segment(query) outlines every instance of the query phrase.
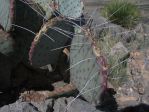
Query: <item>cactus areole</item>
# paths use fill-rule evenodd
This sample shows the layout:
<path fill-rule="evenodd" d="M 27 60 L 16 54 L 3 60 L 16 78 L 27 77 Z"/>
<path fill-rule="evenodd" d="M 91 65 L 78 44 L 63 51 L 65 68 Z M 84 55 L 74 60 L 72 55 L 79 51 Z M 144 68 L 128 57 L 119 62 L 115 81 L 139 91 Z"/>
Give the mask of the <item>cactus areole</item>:
<path fill-rule="evenodd" d="M 0 13 L 1 11 L 0 16 L 0 24 L 5 31 L 9 31 L 11 28 L 11 23 L 13 22 L 14 14 L 14 9 L 15 1 L 13 0 L 1 0 L 0 3 Z"/>
<path fill-rule="evenodd" d="M 70 79 L 71 81 L 76 87 L 84 98 L 88 101 L 92 103 L 97 104 L 100 102 L 100 97 L 102 93 L 106 90 L 107 86 L 107 78 L 108 72 L 107 61 L 105 56 L 101 54 L 100 49 L 101 48 L 97 48 L 96 42 L 94 37 L 91 31 L 87 29 L 81 28 L 76 28 L 75 33 L 75 35 L 72 41 L 72 45 L 70 49 L 70 73 L 71 77 Z"/>

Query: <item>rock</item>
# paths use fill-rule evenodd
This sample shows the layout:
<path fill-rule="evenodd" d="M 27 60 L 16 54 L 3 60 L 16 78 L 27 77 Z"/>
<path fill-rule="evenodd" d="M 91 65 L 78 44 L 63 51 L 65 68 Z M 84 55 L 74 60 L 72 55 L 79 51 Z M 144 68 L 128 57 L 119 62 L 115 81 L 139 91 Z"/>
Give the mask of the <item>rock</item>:
<path fill-rule="evenodd" d="M 60 98 L 56 100 L 53 109 L 54 107 L 54 112 L 102 112 L 98 110 L 95 108 L 95 107 L 88 103 L 80 99 L 76 99 L 70 106 L 67 111 L 64 110 L 68 107 L 65 107 L 75 98 L 71 97 L 67 98 L 63 97 L 64 98 Z"/>
<path fill-rule="evenodd" d="M 7 105 L 0 108 L 0 112 L 39 112 L 41 111 L 37 111 L 39 110 L 31 104 L 30 103 L 17 101 L 18 102 L 16 102 L 12 104 Z"/>
<path fill-rule="evenodd" d="M 117 99 L 119 103 L 119 105 L 124 107 L 127 106 L 133 106 L 142 103 L 149 104 L 149 86 L 148 88 L 149 82 L 149 68 L 148 70 L 149 64 L 149 51 L 148 49 L 144 51 L 134 51 L 130 53 L 130 57 L 128 62 L 128 66 L 127 70 L 128 74 L 128 79 L 123 86 L 119 87 L 119 89 L 117 91 Z"/>
<path fill-rule="evenodd" d="M 53 107 L 53 100 L 51 99 L 47 99 L 47 100 L 40 102 L 31 102 L 31 104 L 35 106 L 37 108 L 39 108 L 37 109 L 41 112 L 54 112 L 52 111 L 53 109 L 52 105 Z"/>
<path fill-rule="evenodd" d="M 124 46 L 122 42 L 119 42 L 115 44 L 111 49 L 110 55 L 113 56 L 118 55 L 116 56 L 120 58 L 119 59 L 123 58 L 125 56 L 129 53 L 128 49 Z"/>
<path fill-rule="evenodd" d="M 149 40 L 149 25 L 145 24 L 138 24 L 135 29 L 136 31 L 134 38 L 130 41 L 130 45 L 126 45 L 129 47 L 130 46 L 129 50 L 130 49 L 131 50 L 144 49 L 148 48 Z"/>

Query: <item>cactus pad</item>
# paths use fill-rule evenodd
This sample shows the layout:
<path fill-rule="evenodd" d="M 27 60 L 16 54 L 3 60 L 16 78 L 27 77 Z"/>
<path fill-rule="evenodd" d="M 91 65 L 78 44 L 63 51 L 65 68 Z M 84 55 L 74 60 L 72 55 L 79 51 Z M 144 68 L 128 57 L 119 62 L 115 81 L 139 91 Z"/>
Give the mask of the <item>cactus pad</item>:
<path fill-rule="evenodd" d="M 62 29 L 69 32 L 73 32 L 73 26 L 68 23 L 62 20 L 58 20 L 54 18 L 54 19 L 48 21 L 39 32 L 36 36 L 32 44 L 29 55 L 32 65 L 39 67 L 44 66 L 48 64 L 56 64 L 58 60 L 59 56 L 59 55 L 62 51 L 62 49 L 54 50 L 56 51 L 52 51 L 50 50 L 54 49 L 65 46 L 66 42 L 72 37 L 68 36 L 69 35 L 63 32 L 61 33 L 60 34 L 59 30 L 55 30 L 51 28 L 57 28 Z"/>
<path fill-rule="evenodd" d="M 52 0 L 32 0 L 33 2 L 37 4 L 41 7 L 42 7 L 46 14 L 46 18 L 49 19 L 51 17 L 52 13 L 53 8 L 52 10 L 49 5 L 52 3 Z"/>
<path fill-rule="evenodd" d="M 35 35 L 28 31 L 29 30 L 31 31 L 35 33 L 38 32 L 41 27 L 41 26 L 43 23 L 43 18 L 38 14 L 30 7 L 26 4 L 19 0 L 16 0 L 15 3 L 15 20 L 12 25 L 13 29 L 13 35 L 15 43 L 13 56 L 11 56 L 12 60 L 17 64 L 18 62 L 22 61 L 27 64 L 29 64 L 28 55 L 28 54 L 30 47 L 31 43 L 33 40 L 35 36 Z M 29 29 L 28 30 L 24 30 L 27 29 Z"/>
<path fill-rule="evenodd" d="M 0 25 L 6 30 L 4 31 L 8 31 L 11 29 L 11 25 L 13 16 L 14 9 L 13 11 L 14 5 L 14 0 L 1 0 L 0 3 Z"/>
<path fill-rule="evenodd" d="M 75 18 L 73 19 L 80 17 L 82 14 L 83 6 L 83 2 L 82 4 L 81 0 L 56 0 L 59 5 L 59 9 L 58 9 L 60 13 L 64 16 L 68 17 L 69 18 Z"/>
<path fill-rule="evenodd" d="M 103 78 L 100 74 L 99 71 L 100 71 L 100 67 L 97 62 L 96 57 L 93 50 L 92 45 L 92 43 L 88 37 L 84 35 L 83 31 L 76 30 L 76 35 L 73 39 L 71 48 L 70 49 L 70 65 L 71 81 L 77 88 L 81 93 L 81 91 L 83 92 L 90 90 L 90 92 L 84 93 L 82 96 L 88 101 L 96 104 L 99 100 L 101 93 L 103 90 L 102 86 Z M 75 45 L 77 43 L 84 43 L 81 45 L 82 44 Z M 85 84 L 88 82 L 86 81 L 88 81 L 89 81 L 88 85 Z M 85 87 L 86 88 L 82 91 L 82 89 Z M 80 34 L 84 36 L 79 36 Z M 82 61 L 83 60 L 85 61 Z"/>

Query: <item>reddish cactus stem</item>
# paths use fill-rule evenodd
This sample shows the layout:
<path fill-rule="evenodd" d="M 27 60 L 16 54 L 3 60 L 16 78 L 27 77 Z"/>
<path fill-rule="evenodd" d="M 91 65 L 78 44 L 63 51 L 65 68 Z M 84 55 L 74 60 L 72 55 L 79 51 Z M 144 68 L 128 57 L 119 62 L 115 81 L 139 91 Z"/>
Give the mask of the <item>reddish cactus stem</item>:
<path fill-rule="evenodd" d="M 102 82 L 103 85 L 102 86 L 104 90 L 104 92 L 107 89 L 107 80 L 108 78 L 107 77 L 108 76 L 108 68 L 107 67 L 108 64 L 107 64 L 107 61 L 106 58 L 104 56 L 97 56 L 97 62 L 99 65 L 100 66 L 100 69 L 99 69 L 100 71 L 99 71 L 99 75 L 101 74 L 103 78 L 103 82 Z M 89 35 L 88 38 L 91 39 L 92 43 L 91 43 L 92 47 L 96 47 L 96 42 Z M 90 35 L 90 34 L 89 34 Z"/>
<path fill-rule="evenodd" d="M 33 41 L 31 45 L 31 47 L 29 53 L 29 59 L 31 66 L 32 64 L 32 58 L 35 46 L 35 42 Z"/>
<path fill-rule="evenodd" d="M 100 69 L 101 67 L 100 72 L 103 78 L 103 84 L 102 82 L 104 90 L 108 89 L 107 88 L 107 77 L 108 73 L 107 64 L 107 60 L 103 57 L 105 56 L 99 56 L 101 57 L 97 57 L 97 61 L 100 66 L 101 66 Z"/>

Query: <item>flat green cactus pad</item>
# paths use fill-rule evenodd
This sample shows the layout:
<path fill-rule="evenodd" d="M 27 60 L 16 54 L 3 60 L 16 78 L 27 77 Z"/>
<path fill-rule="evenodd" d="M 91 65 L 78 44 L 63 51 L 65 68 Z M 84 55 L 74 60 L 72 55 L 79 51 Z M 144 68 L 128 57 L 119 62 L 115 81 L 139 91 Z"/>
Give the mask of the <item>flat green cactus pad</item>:
<path fill-rule="evenodd" d="M 13 4 L 14 6 L 13 1 L 15 0 L 0 0 L 0 23 L 5 30 L 5 31 L 9 31 L 11 27 L 11 25 L 12 19 L 11 21 L 13 14 Z"/>
<path fill-rule="evenodd" d="M 63 15 L 69 18 L 75 18 L 73 19 L 80 17 L 82 13 L 83 7 L 83 2 L 82 4 L 81 0 L 56 0 L 59 5 L 59 12 Z"/>
<path fill-rule="evenodd" d="M 76 31 L 76 35 L 73 39 L 71 48 L 70 49 L 70 65 L 71 81 L 77 88 L 80 92 L 81 92 L 84 87 L 86 88 L 83 91 L 83 92 L 82 96 L 88 101 L 92 103 L 97 103 L 99 100 L 100 95 L 103 90 L 101 84 L 103 80 L 100 74 L 99 73 L 100 69 L 98 64 L 97 63 L 96 57 L 94 53 L 93 52 L 92 46 L 90 40 L 86 37 L 83 32 L 79 33 L 79 31 Z M 82 44 L 75 45 L 77 43 L 84 43 L 81 45 Z M 87 82 L 89 80 L 88 85 L 86 85 Z M 80 36 L 79 36 L 80 34 L 85 36 Z M 88 93 L 84 93 L 85 91 Z"/>
<path fill-rule="evenodd" d="M 52 19 L 47 22 L 40 31 L 39 33 L 35 38 L 32 44 L 32 46 L 30 52 L 30 60 L 32 63 L 32 65 L 39 67 L 44 66 L 48 64 L 56 64 L 58 60 L 59 56 L 59 55 L 62 51 L 62 49 L 54 50 L 54 49 L 65 46 L 66 42 L 70 39 L 67 33 L 66 35 L 64 32 L 60 33 L 59 30 L 55 30 L 51 28 L 56 28 L 62 29 L 69 32 L 73 32 L 73 26 L 68 23 L 62 20 Z M 55 51 L 50 51 L 53 50 Z M 51 38 L 53 39 L 50 39 Z"/>

